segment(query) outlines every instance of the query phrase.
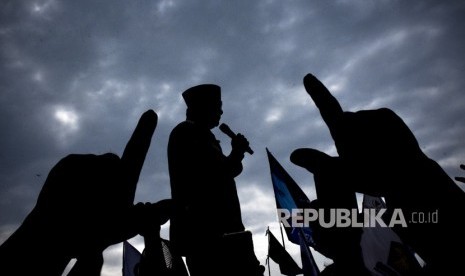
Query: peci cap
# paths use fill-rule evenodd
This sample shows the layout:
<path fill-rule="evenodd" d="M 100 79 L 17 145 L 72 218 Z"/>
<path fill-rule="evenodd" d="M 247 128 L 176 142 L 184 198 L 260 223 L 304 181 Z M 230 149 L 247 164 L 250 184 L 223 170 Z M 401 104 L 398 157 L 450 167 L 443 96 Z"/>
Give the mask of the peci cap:
<path fill-rule="evenodd" d="M 203 84 L 195 86 L 188 89 L 181 94 L 188 107 L 197 106 L 203 106 L 206 104 L 217 103 L 221 103 L 221 90 L 220 86 L 213 84 Z"/>

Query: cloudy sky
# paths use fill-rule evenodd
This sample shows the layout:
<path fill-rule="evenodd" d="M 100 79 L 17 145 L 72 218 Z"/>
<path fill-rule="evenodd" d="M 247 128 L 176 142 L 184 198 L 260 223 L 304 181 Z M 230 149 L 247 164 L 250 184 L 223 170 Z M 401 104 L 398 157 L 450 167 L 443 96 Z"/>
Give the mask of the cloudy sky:
<path fill-rule="evenodd" d="M 440 163 L 450 176 L 460 175 L 459 164 L 465 162 L 465 94 L 462 90 L 465 86 L 465 1 L 337 0 L 246 0 L 228 1 L 124 0 L 78 1 L 38 0 L 2 0 L 0 6 L 0 156 L 0 244 L 14 231 L 32 208 L 49 170 L 63 157 L 71 153 L 121 153 L 141 114 L 151 108 L 159 114 L 159 121 L 137 190 L 136 201 L 153 202 L 170 197 L 166 150 L 168 137 L 172 128 L 185 118 L 185 107 L 180 93 L 189 87 L 201 83 L 216 83 L 222 87 L 224 107 L 223 120 L 234 130 L 246 135 L 256 153 L 245 158 L 243 174 L 236 178 L 246 227 L 253 232 L 258 257 L 264 264 L 267 250 L 265 232 L 268 225 L 279 238 L 274 199 L 265 148 L 269 149 L 303 188 L 311 200 L 315 197 L 312 175 L 288 162 L 290 153 L 297 147 L 312 147 L 335 155 L 333 143 L 318 111 L 303 87 L 302 80 L 307 73 L 313 73 L 335 94 L 345 111 L 389 107 L 401 116 L 413 131 L 426 154 Z M 121 275 L 121 244 L 106 250 L 103 275 Z M 230 150 L 229 138 L 215 130 L 225 152 Z M 298 248 L 288 245 L 289 249 L 299 262 Z M 136 237 L 132 241 L 139 249 L 143 249 L 142 240 Z M 161 233 L 167 238 L 167 224 Z M 326 262 L 318 256 L 319 266 Z"/>

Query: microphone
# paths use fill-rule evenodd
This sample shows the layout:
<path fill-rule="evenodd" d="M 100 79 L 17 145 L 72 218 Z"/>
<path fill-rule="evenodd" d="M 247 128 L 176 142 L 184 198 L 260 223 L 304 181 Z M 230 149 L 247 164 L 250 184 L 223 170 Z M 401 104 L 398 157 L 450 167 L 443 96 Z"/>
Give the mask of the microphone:
<path fill-rule="evenodd" d="M 222 123 L 219 127 L 220 130 L 232 139 L 236 137 L 237 136 L 229 127 L 229 126 L 224 123 Z M 245 151 L 252 155 L 254 152 L 250 147 L 249 145 Z"/>

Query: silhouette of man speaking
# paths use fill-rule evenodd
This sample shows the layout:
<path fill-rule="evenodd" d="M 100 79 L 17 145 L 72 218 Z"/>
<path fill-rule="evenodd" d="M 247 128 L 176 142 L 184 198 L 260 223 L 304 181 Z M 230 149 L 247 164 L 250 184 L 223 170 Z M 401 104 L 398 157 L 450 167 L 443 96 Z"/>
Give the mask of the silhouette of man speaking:
<path fill-rule="evenodd" d="M 249 146 L 247 139 L 241 134 L 236 135 L 231 141 L 232 149 L 228 157 L 223 154 L 220 144 L 211 130 L 219 125 L 222 113 L 221 88 L 213 84 L 203 84 L 187 89 L 182 95 L 187 106 L 186 120 L 177 125 L 170 134 L 168 149 L 168 159 L 172 197 L 174 205 L 174 214 L 171 220 L 170 231 L 170 237 L 175 253 L 186 256 L 186 260 L 191 276 L 204 275 L 245 275 L 256 275 L 261 268 L 253 252 L 253 246 L 250 232 L 245 231 L 241 216 L 241 211 L 234 178 L 242 172 L 242 161 Z"/>

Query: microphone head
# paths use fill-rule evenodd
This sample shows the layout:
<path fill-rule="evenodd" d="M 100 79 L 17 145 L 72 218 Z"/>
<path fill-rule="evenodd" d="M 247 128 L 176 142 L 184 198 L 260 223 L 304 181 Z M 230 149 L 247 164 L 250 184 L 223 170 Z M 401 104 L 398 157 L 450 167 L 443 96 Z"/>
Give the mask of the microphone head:
<path fill-rule="evenodd" d="M 227 135 L 232 138 L 236 135 L 235 134 L 229 127 L 229 126 L 224 123 L 222 123 L 219 127 L 220 130 Z"/>
<path fill-rule="evenodd" d="M 236 135 L 229 127 L 229 126 L 224 123 L 222 123 L 219 127 L 220 130 L 232 139 L 236 137 Z M 249 154 L 253 154 L 254 153 L 252 149 L 251 149 L 249 145 L 246 150 Z"/>
<path fill-rule="evenodd" d="M 221 123 L 219 126 L 219 129 L 224 132 L 226 130 L 230 128 L 224 123 Z"/>

